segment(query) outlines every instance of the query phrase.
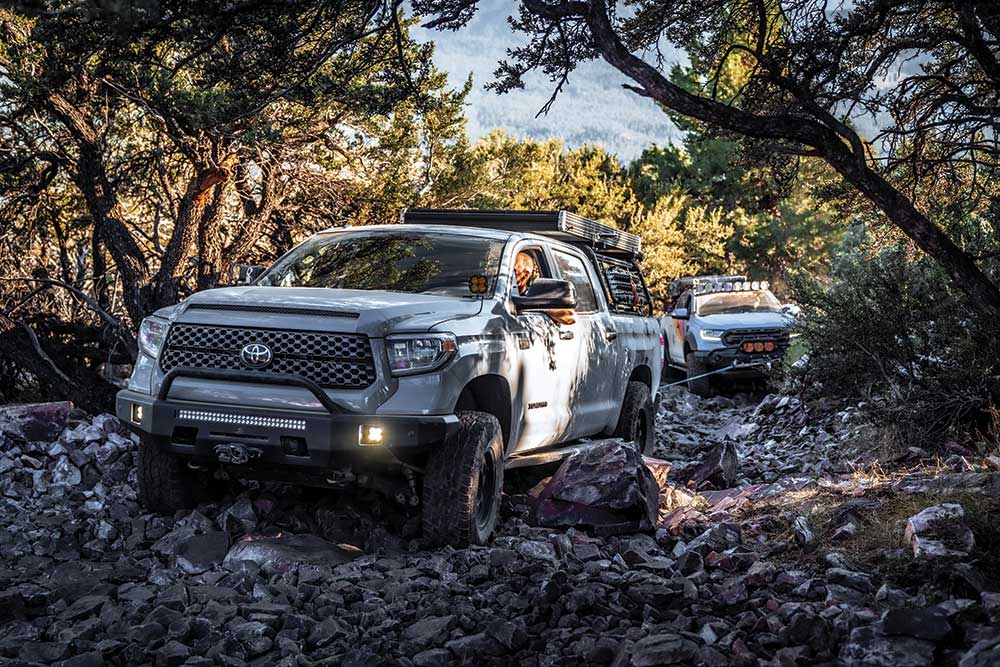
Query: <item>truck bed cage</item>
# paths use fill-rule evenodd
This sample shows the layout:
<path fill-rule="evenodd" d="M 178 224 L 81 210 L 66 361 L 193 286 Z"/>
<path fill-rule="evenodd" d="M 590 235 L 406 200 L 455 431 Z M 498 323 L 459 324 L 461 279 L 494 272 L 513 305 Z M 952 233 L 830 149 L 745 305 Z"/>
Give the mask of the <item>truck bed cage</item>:
<path fill-rule="evenodd" d="M 401 219 L 402 224 L 427 224 L 456 225 L 537 234 L 575 244 L 584 243 L 601 254 L 636 260 L 641 259 L 641 240 L 637 235 L 625 232 L 567 211 L 535 211 L 412 208 L 402 210 Z"/>

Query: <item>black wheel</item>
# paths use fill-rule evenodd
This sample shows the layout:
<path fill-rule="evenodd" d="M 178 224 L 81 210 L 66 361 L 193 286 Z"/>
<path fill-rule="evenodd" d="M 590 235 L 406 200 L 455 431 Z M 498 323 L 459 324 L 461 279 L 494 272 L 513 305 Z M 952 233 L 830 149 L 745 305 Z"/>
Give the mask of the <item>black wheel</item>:
<path fill-rule="evenodd" d="M 172 514 L 178 510 L 195 508 L 199 502 L 209 499 L 212 495 L 210 487 L 211 477 L 207 472 L 190 468 L 186 460 L 169 452 L 162 451 L 153 437 L 142 434 L 138 452 L 138 482 L 140 502 L 149 510 L 161 514 Z"/>
<path fill-rule="evenodd" d="M 703 361 L 697 358 L 694 352 L 688 352 L 685 357 L 689 391 L 701 397 L 708 397 L 711 393 L 710 379 L 707 377 L 697 377 L 709 372 L 709 369 Z"/>
<path fill-rule="evenodd" d="M 450 544 L 455 546 L 482 545 L 488 541 L 497 524 L 504 470 L 503 441 L 500 425 L 494 416 L 481 412 L 470 411 L 459 413 L 460 426 L 456 434 L 434 450 L 429 457 L 423 482 L 423 535 L 434 544 Z"/>
<path fill-rule="evenodd" d="M 628 383 L 618 423 L 611 435 L 629 442 L 636 442 L 640 447 L 642 455 L 652 455 L 655 437 L 655 411 L 648 386 L 641 382 L 632 381 Z"/>

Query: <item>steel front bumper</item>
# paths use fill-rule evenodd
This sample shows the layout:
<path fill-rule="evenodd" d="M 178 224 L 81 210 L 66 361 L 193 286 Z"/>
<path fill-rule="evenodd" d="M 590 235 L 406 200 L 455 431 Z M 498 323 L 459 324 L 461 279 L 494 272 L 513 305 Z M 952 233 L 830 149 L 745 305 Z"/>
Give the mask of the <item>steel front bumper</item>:
<path fill-rule="evenodd" d="M 344 412 L 329 404 L 326 412 L 272 409 L 224 404 L 208 404 L 168 399 L 169 383 L 165 381 L 157 397 L 124 389 L 116 395 L 116 413 L 121 421 L 137 431 L 153 436 L 161 449 L 197 459 L 226 460 L 227 451 L 247 455 L 250 463 L 313 468 L 330 468 L 356 458 L 378 458 L 379 454 L 394 454 L 440 443 L 457 430 L 459 424 L 456 415 L 367 415 Z M 359 441 L 362 430 L 372 426 L 382 428 L 382 444 L 362 446 Z"/>
<path fill-rule="evenodd" d="M 785 348 L 779 348 L 771 353 L 758 353 L 750 354 L 743 352 L 737 348 L 721 348 L 713 350 L 695 352 L 696 357 L 704 362 L 710 370 L 730 369 L 720 375 L 732 377 L 739 377 L 752 378 L 761 377 L 766 366 L 764 362 L 770 362 L 775 363 L 781 360 L 785 352 Z M 752 365 L 756 363 L 760 365 Z"/>

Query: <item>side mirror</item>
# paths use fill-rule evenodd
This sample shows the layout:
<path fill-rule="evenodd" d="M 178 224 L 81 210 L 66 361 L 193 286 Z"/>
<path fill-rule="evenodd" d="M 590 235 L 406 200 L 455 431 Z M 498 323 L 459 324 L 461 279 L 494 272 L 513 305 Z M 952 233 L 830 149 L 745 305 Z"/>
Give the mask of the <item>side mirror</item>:
<path fill-rule="evenodd" d="M 237 285 L 251 285 L 264 273 L 267 267 L 260 265 L 236 264 L 234 267 L 237 273 L 236 282 Z"/>
<path fill-rule="evenodd" d="M 689 310 L 686 308 L 675 308 L 671 313 L 671 317 L 674 319 L 681 319 L 679 320 L 689 319 Z"/>
<path fill-rule="evenodd" d="M 555 279 L 538 278 L 530 286 L 526 295 L 512 297 L 512 301 L 519 311 L 540 311 L 562 309 L 576 309 L 577 301 L 574 285 L 568 281 Z"/>
<path fill-rule="evenodd" d="M 801 308 L 797 304 L 788 303 L 781 305 L 781 311 L 786 314 L 792 317 L 798 317 L 801 313 Z"/>

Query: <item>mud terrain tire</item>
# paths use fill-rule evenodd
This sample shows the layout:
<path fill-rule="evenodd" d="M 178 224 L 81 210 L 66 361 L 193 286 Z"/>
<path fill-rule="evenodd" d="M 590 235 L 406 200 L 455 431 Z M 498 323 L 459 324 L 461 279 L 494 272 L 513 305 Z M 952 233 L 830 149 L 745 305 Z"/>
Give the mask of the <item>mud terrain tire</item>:
<path fill-rule="evenodd" d="M 502 432 L 498 421 L 494 416 L 483 412 L 467 411 L 458 413 L 460 424 L 458 431 L 434 450 L 428 458 L 423 483 L 423 536 L 435 545 L 449 544 L 457 547 L 486 544 L 497 525 L 503 479 L 504 456 Z"/>
<path fill-rule="evenodd" d="M 627 386 L 619 419 L 616 427 L 610 436 L 639 444 L 642 454 L 651 455 L 653 450 L 655 438 L 655 407 L 652 402 L 649 388 L 646 384 L 636 381 L 630 381 Z"/>
<path fill-rule="evenodd" d="M 688 352 L 685 358 L 686 364 L 687 378 L 693 378 L 702 375 L 710 371 L 703 361 L 697 358 L 694 352 Z M 705 377 L 694 379 L 688 379 L 687 383 L 689 391 L 701 397 L 709 397 L 711 394 L 711 389 L 710 378 Z"/>
<path fill-rule="evenodd" d="M 213 495 L 209 486 L 212 481 L 209 473 L 191 469 L 185 460 L 174 454 L 163 451 L 159 448 L 155 439 L 142 434 L 138 451 L 138 484 L 140 501 L 146 509 L 161 514 L 172 514 L 178 510 L 195 508 L 200 501 L 209 499 Z"/>

